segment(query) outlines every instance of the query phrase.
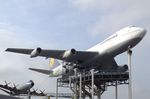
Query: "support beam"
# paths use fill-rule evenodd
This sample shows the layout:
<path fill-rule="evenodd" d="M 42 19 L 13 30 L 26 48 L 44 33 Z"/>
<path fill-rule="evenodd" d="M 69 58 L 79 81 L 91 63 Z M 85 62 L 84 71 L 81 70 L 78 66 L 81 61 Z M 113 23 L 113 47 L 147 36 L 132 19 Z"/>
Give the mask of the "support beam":
<path fill-rule="evenodd" d="M 100 88 L 97 94 L 97 98 L 100 99 L 101 99 L 101 90 Z"/>
<path fill-rule="evenodd" d="M 79 90 L 80 94 L 80 98 L 78 99 L 82 99 L 82 74 L 80 72 L 80 86 L 79 84 L 80 88 L 80 92 Z"/>
<path fill-rule="evenodd" d="M 58 99 L 58 80 L 57 78 L 56 87 L 56 99 Z"/>
<path fill-rule="evenodd" d="M 91 87 L 92 90 L 91 95 L 92 93 L 91 97 L 92 95 L 92 99 L 94 99 L 94 69 L 92 69 L 91 72 L 92 76 L 92 80 L 91 85 L 92 89 Z"/>
<path fill-rule="evenodd" d="M 127 53 L 128 55 L 128 59 L 129 73 L 129 81 L 128 90 L 129 94 L 128 92 L 129 98 L 130 99 L 132 99 L 132 77 L 131 72 L 132 74 L 131 63 L 131 59 L 132 51 L 129 46 Z"/>
<path fill-rule="evenodd" d="M 83 85 L 82 89 L 83 93 L 91 99 L 91 93 L 87 91 L 85 87 L 87 86 Z"/>
<path fill-rule="evenodd" d="M 74 99 L 77 99 L 77 68 L 74 69 L 75 73 L 75 77 L 74 88 Z"/>
<path fill-rule="evenodd" d="M 98 98 L 99 99 L 101 99 L 101 91 Z"/>
<path fill-rule="evenodd" d="M 118 99 L 118 82 L 116 80 L 115 85 L 115 95 L 116 99 Z"/>
<path fill-rule="evenodd" d="M 28 92 L 28 99 L 31 99 L 31 95 L 30 90 L 26 91 Z"/>

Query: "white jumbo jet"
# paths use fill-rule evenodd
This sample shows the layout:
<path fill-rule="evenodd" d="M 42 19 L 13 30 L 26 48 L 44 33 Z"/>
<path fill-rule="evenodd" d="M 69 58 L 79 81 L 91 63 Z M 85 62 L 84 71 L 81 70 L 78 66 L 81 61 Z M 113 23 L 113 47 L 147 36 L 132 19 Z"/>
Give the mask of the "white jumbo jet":
<path fill-rule="evenodd" d="M 116 62 L 114 58 L 118 55 L 128 50 L 129 47 L 132 48 L 136 45 L 142 40 L 146 33 L 146 29 L 145 29 L 138 27 L 133 26 L 129 26 L 129 27 L 124 28 L 115 33 L 100 43 L 93 47 L 85 51 L 76 51 L 75 49 L 65 50 L 58 50 L 42 49 L 38 47 L 39 48 L 33 49 L 26 49 L 14 48 L 10 48 L 6 49 L 6 51 L 20 53 L 25 54 L 29 54 L 31 58 L 34 57 L 40 56 L 48 58 L 53 58 L 58 59 L 63 61 L 72 65 L 73 64 L 77 65 L 80 68 L 89 70 L 91 69 L 95 69 L 101 71 L 114 71 L 112 70 L 119 71 L 126 71 L 127 69 L 127 65 L 119 66 Z M 32 70 L 43 73 L 48 74 L 51 76 L 58 76 L 64 74 L 66 70 L 66 69 L 62 64 L 57 67 L 49 71 L 50 70 L 44 70 L 31 68 L 31 70 Z"/>

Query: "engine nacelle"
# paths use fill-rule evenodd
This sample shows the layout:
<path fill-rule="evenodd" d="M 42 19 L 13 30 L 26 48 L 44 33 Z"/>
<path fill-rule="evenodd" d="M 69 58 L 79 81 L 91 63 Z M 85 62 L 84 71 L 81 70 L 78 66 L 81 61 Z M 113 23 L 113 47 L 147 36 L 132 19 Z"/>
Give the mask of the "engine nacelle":
<path fill-rule="evenodd" d="M 69 50 L 65 51 L 62 57 L 64 58 L 62 59 L 66 59 L 76 54 L 76 50 L 74 49 Z"/>
<path fill-rule="evenodd" d="M 126 72 L 128 69 L 128 65 L 124 64 L 126 65 L 118 66 L 117 71 L 120 72 Z"/>
<path fill-rule="evenodd" d="M 25 91 L 29 90 L 34 86 L 34 82 L 31 80 L 29 81 L 18 88 L 19 91 Z"/>
<path fill-rule="evenodd" d="M 40 55 L 40 54 L 42 50 L 39 46 L 38 48 L 37 48 L 32 51 L 30 56 L 31 58 L 36 57 L 39 55 Z"/>

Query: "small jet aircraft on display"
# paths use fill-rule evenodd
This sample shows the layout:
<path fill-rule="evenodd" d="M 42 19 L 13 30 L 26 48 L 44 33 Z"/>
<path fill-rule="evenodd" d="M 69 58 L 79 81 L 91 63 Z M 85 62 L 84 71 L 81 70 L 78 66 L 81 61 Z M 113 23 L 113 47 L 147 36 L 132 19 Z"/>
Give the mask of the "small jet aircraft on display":
<path fill-rule="evenodd" d="M 38 69 L 34 68 L 30 68 L 30 70 L 31 70 L 47 74 L 53 77 L 59 76 L 66 73 L 68 71 L 68 67 L 76 67 L 80 69 L 81 70 L 89 70 L 93 69 L 104 72 L 110 72 L 115 71 L 120 72 L 124 72 L 128 70 L 128 66 L 126 65 L 118 65 L 115 60 L 114 58 L 118 55 L 128 50 L 129 47 L 132 48 L 135 46 L 142 40 L 146 33 L 146 29 L 145 29 L 138 27 L 133 26 L 129 26 L 129 27 L 124 28 L 115 33 L 100 43 L 93 47 L 85 51 L 78 51 L 72 48 L 73 49 L 67 50 L 59 50 L 43 49 L 39 47 L 35 49 L 31 49 L 11 48 L 7 48 L 6 51 L 12 52 L 25 54 L 29 54 L 31 58 L 35 57 L 40 56 L 48 58 L 52 58 L 60 60 L 64 61 L 63 62 L 55 68 L 51 70 Z"/>
<path fill-rule="evenodd" d="M 32 92 L 31 89 L 34 85 L 34 82 L 31 80 L 27 82 L 19 86 L 14 84 L 13 83 L 13 87 L 9 86 L 10 83 L 8 83 L 5 81 L 6 84 L 5 85 L 1 85 L 0 83 L 0 90 L 1 90 L 12 96 L 29 96 L 30 99 L 31 95 L 34 96 L 45 96 L 47 95 L 43 93 L 45 92 L 40 90 L 40 93 L 37 93 L 37 90 L 32 89 L 34 90 Z"/>

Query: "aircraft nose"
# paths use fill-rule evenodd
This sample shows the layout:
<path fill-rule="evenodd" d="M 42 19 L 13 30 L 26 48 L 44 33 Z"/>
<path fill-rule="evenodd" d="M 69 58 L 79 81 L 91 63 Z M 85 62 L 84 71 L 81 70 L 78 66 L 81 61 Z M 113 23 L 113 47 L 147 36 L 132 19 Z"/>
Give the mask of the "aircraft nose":
<path fill-rule="evenodd" d="M 143 28 L 139 28 L 139 37 L 142 38 L 144 37 L 147 31 L 147 30 Z"/>
<path fill-rule="evenodd" d="M 34 82 L 33 83 L 32 81 L 31 86 L 34 86 Z"/>

